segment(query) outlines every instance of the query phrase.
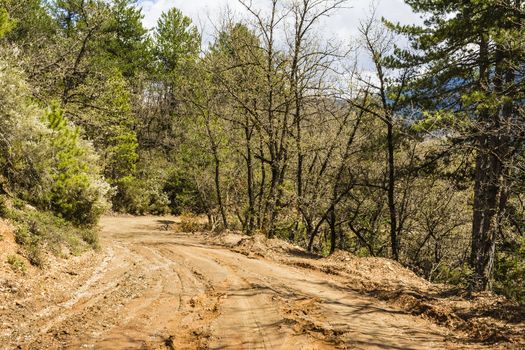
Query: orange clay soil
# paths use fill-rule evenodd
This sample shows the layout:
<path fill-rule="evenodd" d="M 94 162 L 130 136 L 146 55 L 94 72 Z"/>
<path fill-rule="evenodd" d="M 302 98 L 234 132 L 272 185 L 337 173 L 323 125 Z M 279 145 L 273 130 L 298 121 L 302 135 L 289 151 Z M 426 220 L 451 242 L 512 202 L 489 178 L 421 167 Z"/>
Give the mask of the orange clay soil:
<path fill-rule="evenodd" d="M 30 268 L 25 275 L 13 272 L 4 259 L 17 247 L 4 224 L 1 242 L 0 287 L 0 349 L 7 349 L 401 349 L 518 349 L 524 347 L 523 309 L 501 298 L 489 295 L 467 295 L 428 283 L 394 262 L 376 258 L 358 258 L 341 252 L 327 259 L 308 254 L 299 248 L 277 240 L 267 240 L 261 237 L 249 238 L 228 232 L 219 236 L 176 232 L 178 217 L 105 217 L 101 222 L 102 251 L 62 260 L 56 258 L 43 270 Z"/>

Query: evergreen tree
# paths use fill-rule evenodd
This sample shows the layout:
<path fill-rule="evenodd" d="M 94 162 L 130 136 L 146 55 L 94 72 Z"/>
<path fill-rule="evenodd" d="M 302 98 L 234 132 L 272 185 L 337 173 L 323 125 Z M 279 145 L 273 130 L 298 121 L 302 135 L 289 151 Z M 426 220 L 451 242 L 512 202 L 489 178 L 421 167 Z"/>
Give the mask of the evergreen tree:
<path fill-rule="evenodd" d="M 147 35 L 147 30 L 143 27 L 142 22 L 143 16 L 140 9 L 136 7 L 136 0 L 114 0 L 111 9 L 111 19 L 108 30 L 112 35 L 107 36 L 105 40 L 102 44 L 109 56 L 108 60 L 120 70 L 126 79 L 131 79 L 135 77 L 142 71 L 147 71 L 150 58 L 150 41 Z"/>
<path fill-rule="evenodd" d="M 8 40 L 24 48 L 24 50 L 31 51 L 42 48 L 49 44 L 49 40 L 54 33 L 56 26 L 48 11 L 47 2 L 40 0 L 2 0 L 0 3 L 5 7 L 7 12 L 11 18 L 14 25 L 8 36 Z"/>
<path fill-rule="evenodd" d="M 476 289 L 491 289 L 496 245 L 504 224 L 508 199 L 511 194 L 514 164 L 523 143 L 523 136 L 518 131 L 523 118 L 520 106 L 523 99 L 522 79 L 523 75 L 523 16 L 521 10 L 524 1 L 510 0 L 471 0 L 463 1 L 441 0 L 406 0 L 412 9 L 425 15 L 424 26 L 389 25 L 398 32 L 409 37 L 413 51 L 398 50 L 397 65 L 421 67 L 421 74 L 414 88 L 414 100 L 423 108 L 432 108 L 440 121 L 449 121 L 441 126 L 449 130 L 447 134 L 475 148 L 474 192 L 470 263 L 474 271 L 474 277 L 470 284 Z"/>
<path fill-rule="evenodd" d="M 200 36 L 196 28 L 189 17 L 183 15 L 181 11 L 175 8 L 171 8 L 168 12 L 163 13 L 160 18 L 153 36 L 156 56 L 160 64 L 159 69 L 163 72 L 169 73 L 174 72 L 187 60 L 196 58 L 200 49 Z"/>
<path fill-rule="evenodd" d="M 48 110 L 45 117 L 48 126 L 52 131 L 50 142 L 52 154 L 48 161 L 42 164 L 42 173 L 48 173 L 49 191 L 41 200 L 42 207 L 46 206 L 58 215 L 79 225 L 96 225 L 99 217 L 107 209 L 105 199 L 107 189 L 98 185 L 104 182 L 99 175 L 100 169 L 97 165 L 97 158 L 92 148 L 81 138 L 80 129 L 70 125 L 63 112 L 55 103 Z"/>

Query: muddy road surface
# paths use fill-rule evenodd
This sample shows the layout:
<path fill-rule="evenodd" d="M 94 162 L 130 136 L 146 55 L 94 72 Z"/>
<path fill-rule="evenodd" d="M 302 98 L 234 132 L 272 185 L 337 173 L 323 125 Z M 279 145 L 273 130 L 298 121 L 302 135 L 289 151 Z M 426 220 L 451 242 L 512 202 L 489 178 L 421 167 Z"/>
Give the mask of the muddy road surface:
<path fill-rule="evenodd" d="M 451 341 L 447 330 L 419 317 L 414 317 L 373 298 L 361 295 L 349 289 L 335 276 L 236 253 L 221 245 L 211 243 L 202 235 L 175 233 L 170 227 L 178 218 L 140 217 L 107 217 L 102 220 L 102 252 L 72 261 L 55 272 L 44 273 L 27 292 L 16 297 L 15 309 L 3 308 L 3 313 L 10 312 L 9 317 L 5 317 L 0 340 L 0 348 L 37 349 L 444 349 L 468 348 Z"/>

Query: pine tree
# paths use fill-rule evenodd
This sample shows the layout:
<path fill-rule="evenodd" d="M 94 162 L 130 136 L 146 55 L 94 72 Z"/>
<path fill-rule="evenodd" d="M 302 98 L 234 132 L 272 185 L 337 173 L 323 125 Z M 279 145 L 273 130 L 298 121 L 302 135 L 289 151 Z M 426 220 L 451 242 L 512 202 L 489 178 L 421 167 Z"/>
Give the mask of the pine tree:
<path fill-rule="evenodd" d="M 107 209 L 104 197 L 107 191 L 98 185 L 104 182 L 99 175 L 99 168 L 96 163 L 97 159 L 91 146 L 81 138 L 80 129 L 69 124 L 63 110 L 55 103 L 49 107 L 45 115 L 45 121 L 52 132 L 50 142 L 50 148 L 52 153 L 46 163 L 41 165 L 41 173 L 49 173 L 49 190 L 42 199 L 41 207 L 48 205 L 51 210 L 65 219 L 80 225 L 95 225 L 100 215 Z"/>
<path fill-rule="evenodd" d="M 474 272 L 471 284 L 474 289 L 491 289 L 497 237 L 501 234 L 511 187 L 513 164 L 524 138 L 516 132 L 518 123 L 523 121 L 520 106 L 523 95 L 522 83 L 523 69 L 523 15 L 521 9 L 524 1 L 516 0 L 469 0 L 463 1 L 441 0 L 406 0 L 413 10 L 424 14 L 424 26 L 407 26 L 388 24 L 397 32 L 408 36 L 413 49 L 409 51 L 398 50 L 395 65 L 420 67 L 421 74 L 414 87 L 413 99 L 422 108 L 432 108 L 436 113 L 450 115 L 447 134 L 472 147 L 476 153 L 475 157 L 473 213 L 470 262 Z"/>
<path fill-rule="evenodd" d="M 137 76 L 140 72 L 148 69 L 148 63 L 150 59 L 149 40 L 147 35 L 147 31 L 142 24 L 143 15 L 140 9 L 136 7 L 137 0 L 114 0 L 111 9 L 111 18 L 108 30 L 111 34 L 104 38 L 102 46 L 108 54 L 108 61 L 117 66 L 122 71 L 124 78 L 131 79 Z"/>
<path fill-rule="evenodd" d="M 158 22 L 156 30 L 154 34 L 155 52 L 160 64 L 160 69 L 165 72 L 172 73 L 178 68 L 189 58 L 194 58 L 198 55 L 200 47 L 200 36 L 196 28 L 192 23 L 191 19 L 183 14 L 180 10 L 174 8 L 162 14 Z"/>

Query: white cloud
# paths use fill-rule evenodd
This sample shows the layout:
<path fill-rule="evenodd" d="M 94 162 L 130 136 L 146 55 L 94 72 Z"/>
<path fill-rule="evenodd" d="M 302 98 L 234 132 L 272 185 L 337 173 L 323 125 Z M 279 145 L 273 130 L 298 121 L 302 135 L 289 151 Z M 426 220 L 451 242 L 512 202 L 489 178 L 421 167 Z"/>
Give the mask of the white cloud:
<path fill-rule="evenodd" d="M 355 34 L 360 20 L 364 19 L 374 3 L 378 3 L 377 14 L 379 17 L 383 16 L 395 22 L 410 23 L 418 21 L 418 16 L 411 12 L 410 7 L 405 4 L 403 0 L 383 0 L 378 2 L 370 0 L 350 0 L 347 4 L 348 8 L 339 10 L 326 21 L 324 29 L 328 34 L 336 35 L 337 37 L 344 38 Z M 173 7 L 180 9 L 183 13 L 192 18 L 195 23 L 199 24 L 203 24 L 209 20 L 217 21 L 217 16 L 227 7 L 233 10 L 241 13 L 243 9 L 237 0 L 141 0 L 138 5 L 143 8 L 144 20 L 144 25 L 148 28 L 153 28 L 162 12 L 166 11 Z M 269 0 L 254 0 L 253 3 L 257 6 L 265 7 Z"/>
<path fill-rule="evenodd" d="M 142 9 L 142 12 L 144 16 L 143 22 L 144 26 L 150 29 L 154 27 L 157 21 L 161 14 L 169 9 L 175 5 L 169 3 L 171 1 L 151 0 L 140 1 L 139 5 Z"/>
<path fill-rule="evenodd" d="M 362 0 L 350 0 L 348 3 L 349 9 L 340 10 L 328 19 L 325 30 L 331 35 L 347 41 L 352 37 L 357 35 L 360 22 L 366 19 L 370 14 L 373 8 L 374 4 L 377 4 L 376 16 L 379 20 L 383 17 L 393 22 L 399 22 L 405 24 L 417 23 L 420 22 L 419 16 L 411 11 L 411 8 L 405 4 L 403 0 L 384 0 L 380 1 Z"/>
<path fill-rule="evenodd" d="M 158 19 L 162 13 L 174 7 L 180 9 L 183 13 L 191 18 L 195 24 L 199 26 L 203 25 L 210 20 L 216 20 L 216 15 L 228 6 L 233 9 L 240 9 L 241 7 L 237 0 L 141 0 L 138 4 L 142 9 L 145 16 L 143 22 L 145 26 L 150 29 L 155 27 Z"/>
<path fill-rule="evenodd" d="M 418 15 L 414 14 L 408 5 L 402 0 L 349 0 L 346 8 L 340 9 L 320 23 L 319 28 L 324 38 L 334 38 L 341 43 L 351 43 L 358 34 L 359 23 L 370 14 L 372 6 L 377 3 L 376 14 L 378 18 L 384 17 L 394 22 L 400 22 L 404 24 L 421 22 Z M 144 18 L 143 23 L 149 29 L 154 28 L 161 14 L 173 7 L 180 9 L 185 15 L 189 16 L 202 32 L 205 47 L 213 38 L 215 25 L 220 22 L 220 18 L 227 8 L 237 15 L 245 17 L 247 13 L 238 0 L 139 0 L 138 6 L 142 7 Z M 270 0 L 252 0 L 254 5 L 261 8 L 268 6 Z"/>

